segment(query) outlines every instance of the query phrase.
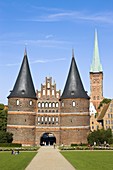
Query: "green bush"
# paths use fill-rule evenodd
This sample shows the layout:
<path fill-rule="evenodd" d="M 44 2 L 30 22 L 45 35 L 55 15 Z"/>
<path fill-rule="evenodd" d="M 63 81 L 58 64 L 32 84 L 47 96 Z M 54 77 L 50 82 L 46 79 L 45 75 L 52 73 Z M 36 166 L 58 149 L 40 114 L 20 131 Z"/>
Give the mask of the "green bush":
<path fill-rule="evenodd" d="M 0 147 L 22 147 L 22 144 L 14 143 L 0 143 Z"/>

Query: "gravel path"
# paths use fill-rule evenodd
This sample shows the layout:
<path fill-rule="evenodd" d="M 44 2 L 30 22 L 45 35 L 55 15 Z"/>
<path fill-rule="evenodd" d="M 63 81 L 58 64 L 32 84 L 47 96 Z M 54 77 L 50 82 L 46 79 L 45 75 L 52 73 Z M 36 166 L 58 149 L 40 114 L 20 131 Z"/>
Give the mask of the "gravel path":
<path fill-rule="evenodd" d="M 56 147 L 54 150 L 53 146 L 42 146 L 38 151 L 38 152 L 31 162 L 27 167 L 26 170 L 75 170 L 75 168 L 60 154 L 58 149 Z"/>

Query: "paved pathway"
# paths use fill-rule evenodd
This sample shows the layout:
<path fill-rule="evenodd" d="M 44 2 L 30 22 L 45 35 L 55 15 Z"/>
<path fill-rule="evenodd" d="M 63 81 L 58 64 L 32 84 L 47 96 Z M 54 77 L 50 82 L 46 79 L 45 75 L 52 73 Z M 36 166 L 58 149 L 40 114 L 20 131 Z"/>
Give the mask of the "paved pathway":
<path fill-rule="evenodd" d="M 53 146 L 42 146 L 39 150 L 38 152 L 31 162 L 27 167 L 26 170 L 75 170 L 75 168 L 60 154 L 57 148 L 55 149 L 54 150 Z"/>

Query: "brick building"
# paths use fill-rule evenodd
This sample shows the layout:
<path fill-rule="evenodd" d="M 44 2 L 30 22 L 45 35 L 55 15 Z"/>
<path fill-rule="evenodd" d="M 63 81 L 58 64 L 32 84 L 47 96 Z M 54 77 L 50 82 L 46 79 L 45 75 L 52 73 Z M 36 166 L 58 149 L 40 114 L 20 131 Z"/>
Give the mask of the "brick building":
<path fill-rule="evenodd" d="M 25 49 L 24 58 L 16 82 L 13 89 L 8 97 L 8 116 L 7 131 L 12 132 L 14 136 L 13 137 L 13 143 L 21 143 L 24 145 L 37 145 L 41 144 L 52 145 L 54 141 L 59 145 L 63 143 L 65 145 L 69 145 L 72 143 L 87 143 L 87 136 L 89 132 L 89 124 L 90 126 L 89 119 L 89 97 L 84 89 L 79 73 L 74 57 L 74 52 L 72 55 L 72 59 L 69 72 L 65 86 L 62 94 L 60 97 L 60 90 L 57 91 L 55 82 L 52 84 L 52 77 L 46 77 L 45 84 L 41 84 L 41 90 L 35 91 L 29 66 L 26 50 Z"/>
<path fill-rule="evenodd" d="M 92 102 L 95 107 L 96 111 L 97 110 L 100 103 L 103 99 L 103 73 L 102 66 L 100 62 L 99 51 L 98 46 L 98 42 L 97 31 L 95 31 L 95 37 L 94 50 L 93 59 L 90 70 L 90 102 Z"/>

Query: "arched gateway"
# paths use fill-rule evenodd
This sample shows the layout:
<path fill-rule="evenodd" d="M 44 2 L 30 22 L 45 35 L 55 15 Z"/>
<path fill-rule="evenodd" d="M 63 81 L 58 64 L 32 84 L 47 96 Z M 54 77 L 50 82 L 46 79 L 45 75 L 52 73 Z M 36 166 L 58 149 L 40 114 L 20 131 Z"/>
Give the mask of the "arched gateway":
<path fill-rule="evenodd" d="M 45 133 L 41 136 L 40 141 L 40 145 L 53 145 L 53 143 L 56 143 L 56 137 L 51 133 Z"/>

